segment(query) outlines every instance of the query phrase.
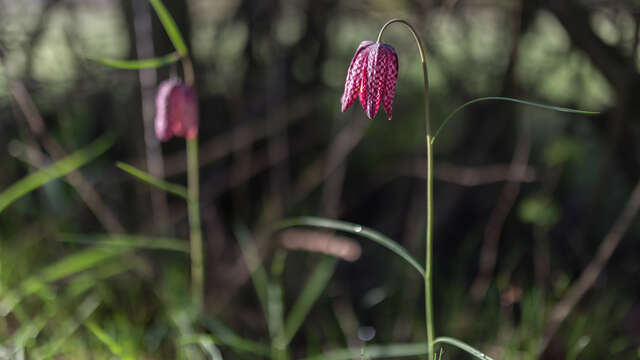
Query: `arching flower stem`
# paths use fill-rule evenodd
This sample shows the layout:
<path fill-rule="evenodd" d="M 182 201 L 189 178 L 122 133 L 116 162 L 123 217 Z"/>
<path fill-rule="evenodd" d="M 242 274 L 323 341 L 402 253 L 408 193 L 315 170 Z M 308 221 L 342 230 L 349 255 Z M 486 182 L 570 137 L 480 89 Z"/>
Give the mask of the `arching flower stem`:
<path fill-rule="evenodd" d="M 430 125 L 429 83 L 426 59 L 422 41 L 418 33 L 412 25 L 405 20 L 401 19 L 391 19 L 382 26 L 378 36 L 377 42 L 380 42 L 383 33 L 388 26 L 394 23 L 401 23 L 405 25 L 414 37 L 420 54 L 424 80 L 425 127 L 426 142 L 426 237 L 425 284 L 425 303 L 426 325 L 428 348 L 428 353 L 427 358 L 430 359 L 434 353 L 434 324 L 433 317 L 432 272 L 433 236 L 433 147 L 431 138 Z"/>

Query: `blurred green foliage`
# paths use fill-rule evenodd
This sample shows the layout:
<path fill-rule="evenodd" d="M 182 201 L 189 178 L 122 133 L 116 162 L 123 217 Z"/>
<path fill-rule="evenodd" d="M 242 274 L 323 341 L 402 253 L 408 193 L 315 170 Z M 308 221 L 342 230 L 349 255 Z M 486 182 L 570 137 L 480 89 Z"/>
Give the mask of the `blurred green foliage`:
<path fill-rule="evenodd" d="M 341 114 L 338 105 L 348 64 L 360 40 L 374 40 L 380 25 L 391 17 L 407 17 L 423 34 L 427 47 L 435 127 L 459 104 L 482 96 L 509 96 L 562 106 L 603 112 L 595 117 L 560 114 L 515 104 L 487 103 L 473 105 L 448 125 L 437 144 L 436 164 L 455 166 L 437 168 L 435 302 L 438 335 L 454 335 L 499 359 L 537 359 L 551 311 L 585 268 L 622 209 L 640 173 L 636 92 L 638 85 L 637 4 L 577 1 L 491 1 L 487 2 L 206 0 L 165 1 L 193 57 L 201 110 L 201 195 L 207 263 L 206 314 L 197 314 L 189 303 L 189 267 L 182 243 L 188 229 L 183 200 L 167 197 L 168 218 L 159 218 L 152 191 L 115 167 L 120 160 L 145 170 L 152 141 L 144 131 L 145 106 L 153 112 L 153 90 L 140 77 L 150 76 L 153 84 L 182 71 L 174 64 L 143 72 L 109 69 L 89 59 L 139 59 L 140 44 L 151 44 L 154 58 L 171 54 L 174 45 L 145 1 L 0 1 L 0 193 L 19 181 L 37 176 L 61 158 L 49 150 L 53 141 L 68 155 L 107 131 L 116 135 L 115 146 L 80 171 L 131 238 L 111 231 L 86 204 L 81 188 L 57 179 L 18 199 L 0 214 L 0 358 L 254 358 L 271 356 L 270 330 L 290 342 L 289 357 L 301 358 L 336 349 L 336 358 L 385 353 L 423 354 L 424 329 L 421 278 L 384 248 L 362 241 L 362 258 L 352 264 L 293 251 L 283 258 L 279 237 L 267 237 L 267 230 L 285 216 L 317 215 L 340 218 L 378 230 L 404 246 L 418 260 L 422 252 L 424 187 L 422 177 L 422 76 L 413 40 L 400 28 L 388 30 L 384 41 L 393 45 L 401 59 L 393 121 L 367 120 L 358 108 Z M 592 359 L 640 357 L 638 273 L 638 225 L 634 222 L 607 267 L 551 340 L 542 358 Z M 248 243 L 257 245 L 256 259 L 264 266 L 267 306 L 280 307 L 281 329 L 270 327 L 232 227 L 237 223 L 249 224 Z M 485 294 L 475 299 L 469 293 L 479 273 L 481 251 L 510 184 L 519 184 L 499 229 L 495 267 Z M 183 144 L 177 140 L 161 145 L 167 182 L 185 183 Z M 23 83 L 46 128 L 39 133 L 15 88 Z M 538 278 L 535 269 L 543 248 L 548 250 L 550 276 Z M 511 179 L 508 170 L 522 149 L 526 176 Z M 367 346 L 357 335 L 359 326 L 374 326 L 376 336 Z M 466 358 L 464 354 L 445 348 L 443 359 Z M 107 241 L 99 246 L 66 241 L 71 233 L 76 241 Z M 280 264 L 274 273 L 267 271 L 275 258 Z"/>

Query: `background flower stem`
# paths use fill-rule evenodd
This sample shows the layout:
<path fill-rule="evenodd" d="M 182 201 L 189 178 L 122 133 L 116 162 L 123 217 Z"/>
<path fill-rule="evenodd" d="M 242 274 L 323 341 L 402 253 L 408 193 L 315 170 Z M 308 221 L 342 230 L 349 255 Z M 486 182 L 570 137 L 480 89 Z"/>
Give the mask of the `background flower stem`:
<path fill-rule="evenodd" d="M 188 212 L 190 232 L 190 251 L 191 265 L 192 295 L 194 304 L 199 312 L 203 311 L 204 295 L 204 267 L 202 237 L 199 198 L 199 172 L 198 149 L 198 140 L 197 136 L 192 139 L 186 139 L 188 187 L 187 194 Z M 188 57 L 184 57 L 182 60 L 183 71 L 186 85 L 194 86 L 195 78 L 192 63 Z"/>
<path fill-rule="evenodd" d="M 424 81 L 425 126 L 426 140 L 426 235 L 425 285 L 425 306 L 426 326 L 428 345 L 428 350 L 427 359 L 430 359 L 434 353 L 434 332 L 433 311 L 432 288 L 432 265 L 433 243 L 433 155 L 432 151 L 433 145 L 431 140 L 430 123 L 429 82 L 425 53 L 421 39 L 414 27 L 406 21 L 401 19 L 391 19 L 381 27 L 377 41 L 379 42 L 386 27 L 395 22 L 404 24 L 412 34 L 416 42 L 420 54 Z"/>
<path fill-rule="evenodd" d="M 198 144 L 197 137 L 186 140 L 187 152 L 188 190 L 188 211 L 190 231 L 191 276 L 192 280 L 192 292 L 194 304 L 198 310 L 202 310 L 204 291 L 204 272 L 203 255 L 202 236 L 200 218 L 199 193 L 199 175 L 198 152 Z"/>

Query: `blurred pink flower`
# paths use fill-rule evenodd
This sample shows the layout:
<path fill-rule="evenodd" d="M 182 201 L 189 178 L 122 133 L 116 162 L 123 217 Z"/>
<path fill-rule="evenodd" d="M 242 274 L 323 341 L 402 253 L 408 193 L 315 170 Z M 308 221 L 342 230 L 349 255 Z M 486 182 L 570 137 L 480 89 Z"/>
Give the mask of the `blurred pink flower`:
<path fill-rule="evenodd" d="M 349 67 L 346 79 L 344 91 L 341 99 L 342 113 L 359 97 L 360 102 L 368 117 L 372 119 L 376 116 L 381 102 L 390 120 L 392 117 L 392 106 L 398 74 L 398 59 L 395 50 L 388 44 L 367 41 L 363 41 L 357 49 Z"/>
<path fill-rule="evenodd" d="M 198 132 L 198 126 L 199 112 L 196 91 L 191 86 L 187 85 L 176 79 L 169 79 L 160 84 L 156 98 L 156 107 L 155 128 L 156 136 L 162 141 L 166 141 L 175 136 L 181 136 L 187 139 L 192 139 L 196 137 Z"/>

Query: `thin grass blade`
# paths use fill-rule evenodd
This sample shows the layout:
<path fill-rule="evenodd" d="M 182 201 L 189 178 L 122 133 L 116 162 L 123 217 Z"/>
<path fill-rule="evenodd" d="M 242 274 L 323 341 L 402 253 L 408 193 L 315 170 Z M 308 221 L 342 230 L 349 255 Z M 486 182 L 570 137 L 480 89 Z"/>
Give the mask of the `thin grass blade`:
<path fill-rule="evenodd" d="M 17 316 L 21 325 L 11 338 L 4 343 L 13 344 L 14 349 L 20 351 L 29 350 L 29 345 L 33 346 L 36 342 L 34 341 L 49 322 L 55 321 L 54 317 L 59 315 L 58 307 L 68 307 L 71 302 L 75 304 L 78 302 L 77 297 L 96 285 L 99 280 L 106 278 L 130 269 L 133 265 L 129 263 L 123 266 L 122 262 L 117 262 L 112 260 L 109 264 L 99 266 L 72 278 L 66 285 L 64 290 L 64 294 L 55 293 L 44 284 L 43 289 L 47 288 L 50 295 L 43 291 L 39 291 L 36 293 L 47 306 L 55 305 L 56 310 L 52 310 L 44 311 L 33 318 L 21 316 Z M 17 304 L 13 314 L 25 313 L 24 309 L 19 309 L 21 304 Z M 55 302 L 50 302 L 53 297 L 58 298 Z M 63 300 L 60 300 L 61 295 Z"/>
<path fill-rule="evenodd" d="M 81 234 L 64 234 L 58 241 L 65 242 L 92 245 L 108 246 L 130 248 L 157 250 L 165 250 L 186 253 L 190 253 L 189 244 L 181 239 L 162 237 L 136 236 L 132 235 L 108 234 L 87 235 Z"/>
<path fill-rule="evenodd" d="M 274 281 L 269 283 L 267 296 L 268 306 L 268 313 L 267 313 L 269 332 L 272 339 L 272 344 L 271 355 L 272 359 L 286 359 L 286 346 L 284 336 L 283 306 L 282 297 L 282 288 L 280 284 Z"/>
<path fill-rule="evenodd" d="M 134 60 L 121 60 L 117 59 L 95 58 L 90 58 L 88 59 L 110 67 L 127 70 L 135 70 L 161 67 L 167 65 L 177 62 L 181 58 L 180 54 L 176 52 L 169 53 L 171 54 L 160 57 L 146 59 Z"/>
<path fill-rule="evenodd" d="M 253 284 L 266 317 L 268 313 L 268 303 L 267 299 L 268 285 L 268 277 L 266 271 L 262 265 L 258 251 L 252 242 L 252 238 L 248 228 L 243 225 L 239 224 L 234 227 L 234 233 L 237 239 L 245 261 L 246 262 L 250 272 Z"/>
<path fill-rule="evenodd" d="M 280 249 L 275 255 L 272 261 L 271 268 L 271 278 L 268 283 L 267 292 L 267 319 L 268 327 L 271 339 L 271 358 L 275 360 L 285 360 L 288 358 L 287 353 L 287 346 L 284 335 L 284 308 L 283 299 L 282 276 L 284 269 L 286 259 L 287 251 Z"/>
<path fill-rule="evenodd" d="M 438 128 L 431 139 L 431 143 L 433 144 L 440 133 L 450 120 L 459 112 L 468 106 L 478 102 L 487 101 L 504 101 L 513 102 L 536 107 L 559 112 L 587 115 L 594 115 L 599 114 L 599 112 L 580 110 L 542 104 L 518 99 L 506 97 L 482 97 L 480 98 L 474 99 L 456 108 L 453 112 L 449 114 Z"/>
<path fill-rule="evenodd" d="M 88 270 L 76 275 L 65 284 L 65 295 L 71 298 L 82 295 L 94 287 L 98 285 L 101 281 L 133 269 L 138 265 L 132 261 L 122 261 L 118 258 L 114 257 Z"/>
<path fill-rule="evenodd" d="M 73 254 L 54 264 L 43 269 L 38 277 L 38 282 L 50 283 L 94 267 L 99 264 L 115 256 L 122 254 L 130 250 L 125 248 L 91 248 Z M 28 279 L 25 283 L 29 283 Z M 28 290 L 29 285 L 26 285 Z"/>
<path fill-rule="evenodd" d="M 427 354 L 428 348 L 426 343 L 395 343 L 397 344 L 375 345 L 366 345 L 366 356 L 368 359 L 381 358 L 389 358 L 412 357 L 419 356 Z M 317 355 L 312 356 L 302 359 L 305 360 L 344 360 L 359 359 L 361 354 L 362 349 L 357 347 L 352 348 L 336 350 Z"/>
<path fill-rule="evenodd" d="M 51 340 L 34 350 L 32 354 L 32 359 L 49 359 L 55 356 L 58 352 L 60 348 L 68 338 L 72 336 L 75 332 L 84 322 L 98 307 L 101 304 L 102 300 L 100 296 L 94 293 L 89 296 L 77 306 L 77 310 L 74 315 L 58 325 L 56 335 Z"/>
<path fill-rule="evenodd" d="M 366 238 L 381 245 L 399 256 L 415 269 L 424 278 L 424 267 L 401 246 L 397 243 L 379 232 L 369 228 L 353 223 L 324 218 L 314 217 L 297 217 L 286 219 L 276 226 L 276 230 L 281 230 L 287 228 L 298 226 L 309 226 L 342 231 Z"/>
<path fill-rule="evenodd" d="M 13 310 L 14 306 L 20 302 L 24 297 L 39 291 L 44 288 L 47 284 L 92 268 L 109 259 L 131 250 L 127 248 L 111 248 L 95 247 L 78 252 L 63 259 L 41 270 L 38 275 L 34 275 L 23 281 L 21 286 L 18 290 L 9 291 L 0 303 L 0 316 L 5 316 Z"/>
<path fill-rule="evenodd" d="M 156 187 L 167 192 L 178 196 L 184 199 L 188 198 L 187 188 L 181 185 L 176 184 L 165 181 L 157 178 L 148 173 L 138 169 L 128 164 L 121 162 L 117 162 L 116 165 L 117 167 L 140 180 Z"/>
<path fill-rule="evenodd" d="M 367 358 L 393 358 L 419 356 L 427 354 L 428 348 L 426 343 L 415 343 L 401 344 L 373 345 L 367 345 L 366 350 Z M 361 352 L 361 348 L 352 348 L 337 350 L 305 358 L 305 360 L 347 360 L 357 358 Z M 464 351 L 478 359 L 485 360 L 494 360 L 480 351 L 465 343 L 453 338 L 445 337 L 439 337 L 434 340 L 434 345 L 440 343 L 445 343 L 456 347 Z"/>
<path fill-rule="evenodd" d="M 434 340 L 434 345 L 439 343 L 444 344 L 448 344 L 457 347 L 457 348 L 466 352 L 478 359 L 483 360 L 493 360 L 492 358 L 482 352 L 467 344 L 461 341 L 454 338 L 446 337 L 439 337 Z"/>
<path fill-rule="evenodd" d="M 254 341 L 243 337 L 237 334 L 227 326 L 218 320 L 208 317 L 203 320 L 205 327 L 215 335 L 213 341 L 218 344 L 223 344 L 237 351 L 252 353 L 261 356 L 268 356 L 270 352 L 269 347 L 265 344 Z"/>
<path fill-rule="evenodd" d="M 204 336 L 198 336 L 198 343 L 204 352 L 213 360 L 223 360 L 222 355 L 218 348 L 215 344 L 210 337 Z"/>
<path fill-rule="evenodd" d="M 182 56 L 188 56 L 188 49 L 184 40 L 173 18 L 162 2 L 161 0 L 149 0 L 152 6 L 164 28 L 168 36 L 178 53 Z"/>
<path fill-rule="evenodd" d="M 96 323 L 92 321 L 87 321 L 84 325 L 95 337 L 107 347 L 112 354 L 124 360 L 134 360 L 135 358 L 131 354 L 127 354 L 119 343 L 104 330 Z"/>
<path fill-rule="evenodd" d="M 182 346 L 195 344 L 199 345 L 203 352 L 208 355 L 210 359 L 215 360 L 223 360 L 221 353 L 216 345 L 219 341 L 215 337 L 208 334 L 190 334 L 181 337 L 180 341 L 180 345 Z"/>
<path fill-rule="evenodd" d="M 337 259 L 328 256 L 324 256 L 307 282 L 298 299 L 292 308 L 285 322 L 284 329 L 285 342 L 288 344 L 297 332 L 313 305 L 326 287 L 334 272 L 337 263 Z"/>
<path fill-rule="evenodd" d="M 23 324 L 16 330 L 12 341 L 16 349 L 23 349 L 27 347 L 27 344 L 37 337 L 38 335 L 46 325 L 48 319 L 44 316 L 38 316 L 33 319 L 30 319 L 27 323 Z"/>
<path fill-rule="evenodd" d="M 103 135 L 85 148 L 81 149 L 43 169 L 32 173 L 23 178 L 0 193 L 0 213 L 6 208 L 21 197 L 51 181 L 66 175 L 71 172 L 87 164 L 102 154 L 112 146 L 114 139 L 112 135 Z"/>

